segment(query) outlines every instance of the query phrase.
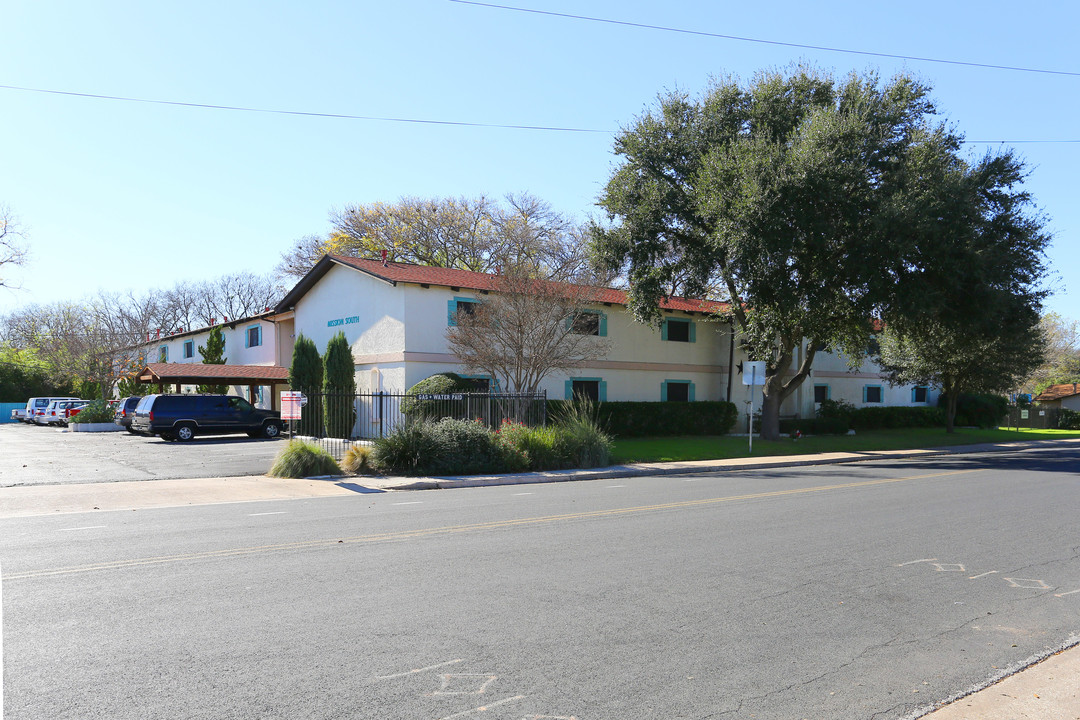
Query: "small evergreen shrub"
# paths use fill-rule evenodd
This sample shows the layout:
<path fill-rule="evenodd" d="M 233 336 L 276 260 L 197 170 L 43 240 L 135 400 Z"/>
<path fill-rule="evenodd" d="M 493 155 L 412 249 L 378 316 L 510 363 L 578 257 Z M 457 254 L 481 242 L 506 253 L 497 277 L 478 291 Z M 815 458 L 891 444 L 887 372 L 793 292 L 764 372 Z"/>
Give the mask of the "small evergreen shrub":
<path fill-rule="evenodd" d="M 389 433 L 373 441 L 370 461 L 376 469 L 383 472 L 410 475 L 421 473 L 428 457 L 439 451 L 427 429 L 427 424 L 422 422 L 403 423 Z"/>
<path fill-rule="evenodd" d="M 503 445 L 512 464 L 518 465 L 521 470 L 549 470 L 562 468 L 562 464 L 555 446 L 557 431 L 553 426 L 541 427 L 532 427 L 506 420 L 498 432 L 499 441 Z"/>
<path fill-rule="evenodd" d="M 346 450 L 341 465 L 345 471 L 355 474 L 364 474 L 372 472 L 374 469 L 371 462 L 372 448 L 365 445 L 353 445 Z"/>
<path fill-rule="evenodd" d="M 839 421 L 849 425 L 856 410 L 855 406 L 848 402 L 841 400 L 827 400 L 820 402 L 815 414 L 817 419 L 832 421 L 836 421 L 836 427 L 839 427 Z M 847 428 L 843 430 L 846 432 Z"/>
<path fill-rule="evenodd" d="M 1059 413 L 1058 422 L 1058 429 L 1080 430 L 1080 412 L 1062 408 Z"/>
<path fill-rule="evenodd" d="M 273 477 L 292 478 L 300 478 L 324 475 L 343 475 L 342 471 L 332 456 L 320 447 L 306 441 L 292 440 L 279 452 L 268 474 Z"/>
<path fill-rule="evenodd" d="M 401 401 L 401 410 L 410 422 L 439 419 L 444 416 L 462 416 L 465 411 L 464 401 L 442 398 L 438 399 L 426 398 L 422 396 L 446 396 L 464 393 L 474 393 L 479 391 L 474 381 L 451 372 L 436 374 L 422 380 L 406 391 L 407 397 Z"/>
<path fill-rule="evenodd" d="M 87 424 L 94 423 L 112 423 L 114 420 L 115 413 L 106 400 L 99 399 L 93 401 L 82 409 L 79 413 L 70 419 L 71 424 L 85 423 Z"/>
<path fill-rule="evenodd" d="M 503 471 L 506 467 L 505 454 L 495 435 L 485 424 L 474 421 L 445 418 L 426 426 L 438 450 L 426 459 L 424 474 L 477 474 Z"/>

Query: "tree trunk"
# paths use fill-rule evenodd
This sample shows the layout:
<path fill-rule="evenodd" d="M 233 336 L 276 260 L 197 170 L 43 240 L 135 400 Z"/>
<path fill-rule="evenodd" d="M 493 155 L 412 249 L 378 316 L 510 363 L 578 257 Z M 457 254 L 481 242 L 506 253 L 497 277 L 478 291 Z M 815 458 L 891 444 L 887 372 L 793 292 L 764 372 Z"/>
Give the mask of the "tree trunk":
<path fill-rule="evenodd" d="M 951 434 L 955 432 L 955 418 L 958 402 L 958 393 L 954 392 L 948 392 L 946 396 L 947 400 L 946 405 L 946 430 L 947 434 Z"/>
<path fill-rule="evenodd" d="M 760 435 L 763 440 L 779 440 L 780 436 L 779 429 L 779 420 L 780 408 L 782 400 L 781 394 L 776 392 L 764 395 L 761 408 L 761 431 Z"/>

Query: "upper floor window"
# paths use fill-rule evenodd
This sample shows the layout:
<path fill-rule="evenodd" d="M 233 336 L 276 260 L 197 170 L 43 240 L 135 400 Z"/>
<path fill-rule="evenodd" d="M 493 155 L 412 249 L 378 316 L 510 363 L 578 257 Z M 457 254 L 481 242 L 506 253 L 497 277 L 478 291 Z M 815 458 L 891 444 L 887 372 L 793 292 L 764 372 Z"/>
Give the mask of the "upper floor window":
<path fill-rule="evenodd" d="M 159 362 L 164 363 L 168 362 L 168 346 L 159 346 Z"/>
<path fill-rule="evenodd" d="M 261 326 L 255 325 L 246 329 L 246 348 L 262 346 L 262 339 Z"/>
<path fill-rule="evenodd" d="M 183 357 L 186 359 L 194 357 L 194 340 L 188 340 L 183 343 Z"/>
<path fill-rule="evenodd" d="M 469 298 L 455 298 L 452 300 L 448 301 L 448 326 L 456 326 L 459 314 L 464 314 L 470 316 L 475 314 L 479 301 Z"/>
<path fill-rule="evenodd" d="M 582 310 L 574 314 L 568 321 L 571 332 L 584 335 L 603 336 L 607 336 L 607 319 L 605 314 L 601 312 L 592 310 Z"/>
<path fill-rule="evenodd" d="M 662 340 L 674 342 L 686 342 L 691 343 L 695 342 L 695 325 L 693 321 L 689 320 L 670 318 L 666 318 L 663 322 L 661 329 L 662 336 Z"/>

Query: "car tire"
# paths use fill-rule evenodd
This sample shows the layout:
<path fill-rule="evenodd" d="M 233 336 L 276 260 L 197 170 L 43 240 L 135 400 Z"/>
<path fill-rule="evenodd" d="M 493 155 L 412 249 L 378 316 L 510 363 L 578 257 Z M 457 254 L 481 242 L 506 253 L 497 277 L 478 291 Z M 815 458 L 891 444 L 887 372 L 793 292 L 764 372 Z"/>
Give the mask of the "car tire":
<path fill-rule="evenodd" d="M 185 442 L 192 440 L 195 435 L 195 427 L 189 424 L 183 424 L 175 428 L 175 436 L 178 441 Z"/>
<path fill-rule="evenodd" d="M 160 433 L 161 439 L 167 442 L 171 442 L 176 440 L 176 436 L 171 433 Z"/>
<path fill-rule="evenodd" d="M 268 422 L 263 425 L 260 433 L 263 438 L 270 439 L 275 439 L 281 435 L 281 426 L 274 422 Z"/>

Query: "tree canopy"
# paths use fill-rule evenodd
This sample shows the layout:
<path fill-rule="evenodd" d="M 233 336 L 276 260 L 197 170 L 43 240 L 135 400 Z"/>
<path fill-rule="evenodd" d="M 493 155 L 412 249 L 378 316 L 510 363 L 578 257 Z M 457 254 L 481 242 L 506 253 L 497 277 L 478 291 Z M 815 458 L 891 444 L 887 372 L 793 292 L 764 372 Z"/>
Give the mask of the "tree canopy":
<path fill-rule="evenodd" d="M 592 252 L 604 268 L 626 274 L 630 287 L 630 308 L 641 321 L 659 321 L 659 299 L 672 292 L 701 296 L 711 285 L 721 287 L 730 303 L 729 319 L 737 325 L 750 358 L 767 361 L 761 424 L 764 438 L 779 437 L 779 404 L 808 377 L 817 351 L 836 350 L 856 363 L 863 359 L 881 317 L 902 324 L 904 304 L 929 289 L 912 282 L 949 256 L 949 233 L 965 221 L 985 228 L 1000 198 L 980 198 L 962 192 L 957 176 L 962 138 L 936 120 L 929 87 L 903 74 L 884 82 L 874 73 L 837 79 L 813 68 L 798 67 L 760 73 L 744 86 L 732 78 L 715 79 L 700 100 L 672 91 L 616 137 L 615 152 L 622 159 L 599 198 L 610 223 L 593 227 Z M 934 291 L 937 313 L 945 315 L 944 292 Z M 949 223 L 940 219 L 943 206 L 953 214 Z M 1027 243 L 1020 252 L 1031 252 L 1036 243 Z"/>
<path fill-rule="evenodd" d="M 385 249 L 389 260 L 439 267 L 450 267 L 488 273 L 516 269 L 544 277 L 573 277 L 587 268 L 582 228 L 538 198 L 524 193 L 507 195 L 502 202 L 483 196 L 476 198 L 403 198 L 393 203 L 352 204 L 329 215 L 333 229 L 328 237 L 306 236 L 284 255 L 278 270 L 282 275 L 301 277 L 326 253 L 378 259 Z"/>

